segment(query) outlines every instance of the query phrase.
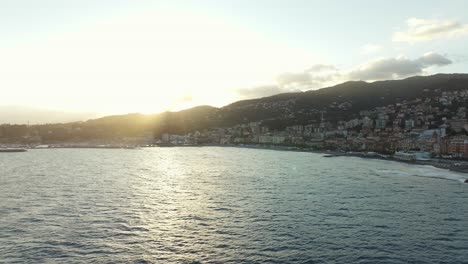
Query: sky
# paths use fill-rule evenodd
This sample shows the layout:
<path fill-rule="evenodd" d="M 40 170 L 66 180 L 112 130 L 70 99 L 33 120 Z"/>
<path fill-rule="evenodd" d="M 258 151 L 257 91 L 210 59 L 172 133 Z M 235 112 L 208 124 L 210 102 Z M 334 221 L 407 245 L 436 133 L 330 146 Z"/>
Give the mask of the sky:
<path fill-rule="evenodd" d="M 270 0 L 203 1 L 87 0 L 76 1 L 66 0 L 2 0 L 0 6 L 0 122 L 15 122 L 15 113 L 21 113 L 16 122 L 48 122 L 47 117 L 65 113 L 75 113 L 69 117 L 78 118 L 77 113 L 88 113 L 89 117 L 128 113 L 155 113 L 169 110 L 174 111 L 198 105 L 223 106 L 238 100 L 267 96 L 284 92 L 318 89 L 350 80 L 373 81 L 439 73 L 468 73 L 468 1 L 356 1 Z M 38 118 L 34 113 L 48 113 Z M 22 107 L 31 111 L 15 111 Z"/>

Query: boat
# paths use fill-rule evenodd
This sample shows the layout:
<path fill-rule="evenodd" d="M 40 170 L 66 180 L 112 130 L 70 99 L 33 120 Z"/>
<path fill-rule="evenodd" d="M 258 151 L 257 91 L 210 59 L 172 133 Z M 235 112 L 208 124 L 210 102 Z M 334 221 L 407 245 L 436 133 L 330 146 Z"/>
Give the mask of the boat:
<path fill-rule="evenodd" d="M 464 183 L 468 183 L 468 179 L 466 179 L 465 178 Z"/>
<path fill-rule="evenodd" d="M 334 155 L 330 154 L 325 154 L 327 155 L 323 155 L 323 157 L 330 158 L 330 157 L 334 157 Z"/>
<path fill-rule="evenodd" d="M 0 152 L 6 153 L 21 152 L 25 152 L 28 150 L 21 148 L 7 148 L 3 149 L 0 149 Z"/>

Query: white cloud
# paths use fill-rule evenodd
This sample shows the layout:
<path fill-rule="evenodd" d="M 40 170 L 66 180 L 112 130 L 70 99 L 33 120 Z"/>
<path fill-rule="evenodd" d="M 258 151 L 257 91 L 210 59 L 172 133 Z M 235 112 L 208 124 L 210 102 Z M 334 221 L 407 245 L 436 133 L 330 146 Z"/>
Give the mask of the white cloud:
<path fill-rule="evenodd" d="M 312 66 L 301 72 L 290 72 L 281 74 L 277 77 L 275 85 L 267 85 L 241 89 L 237 89 L 237 93 L 241 99 L 249 99 L 269 96 L 281 93 L 294 92 L 321 88 L 334 85 L 349 80 L 360 80 L 369 81 L 399 79 L 411 76 L 424 74 L 428 73 L 428 68 L 436 66 L 445 66 L 453 63 L 451 60 L 444 56 L 433 52 L 429 52 L 418 58 L 412 59 L 403 56 L 392 58 L 380 58 L 369 61 L 348 71 L 339 69 L 333 65 L 318 64 Z"/>
<path fill-rule="evenodd" d="M 449 59 L 439 54 L 433 53 L 428 53 L 417 59 L 410 59 L 406 57 L 388 58 L 383 58 L 370 61 L 354 69 L 348 74 L 348 78 L 352 80 L 377 80 L 396 79 L 421 74 L 428 68 L 434 66 L 443 66 L 453 63 Z"/>
<path fill-rule="evenodd" d="M 418 59 L 418 63 L 419 61 L 423 67 L 438 66 L 444 66 L 452 63 L 452 61 L 445 57 L 439 54 L 431 52 L 425 54 L 420 58 Z"/>
<path fill-rule="evenodd" d="M 304 90 L 316 89 L 332 85 L 342 80 L 341 78 L 343 77 L 336 66 L 327 64 L 316 64 L 300 72 L 287 72 L 279 75 L 276 79 L 276 84 L 259 86 L 248 88 L 237 89 L 236 91 L 241 99 L 249 99 L 269 96 L 282 93 L 297 92 Z"/>
<path fill-rule="evenodd" d="M 322 64 L 316 64 L 307 69 L 306 72 L 315 72 L 332 71 L 336 71 L 337 69 L 334 65 Z"/>
<path fill-rule="evenodd" d="M 310 67 L 302 72 L 294 73 L 284 73 L 278 76 L 277 79 L 278 86 L 285 88 L 303 90 L 320 88 L 334 82 L 340 75 L 339 71 L 336 67 L 332 65 L 321 64 L 317 64 Z"/>
<path fill-rule="evenodd" d="M 409 42 L 411 43 L 419 41 L 425 41 L 434 39 L 439 38 L 445 38 L 454 37 L 466 34 L 468 34 L 468 24 L 463 24 L 457 21 L 449 20 L 429 20 L 413 18 L 407 19 L 407 27 L 408 25 L 407 31 L 395 32 L 393 36 L 393 42 Z"/>

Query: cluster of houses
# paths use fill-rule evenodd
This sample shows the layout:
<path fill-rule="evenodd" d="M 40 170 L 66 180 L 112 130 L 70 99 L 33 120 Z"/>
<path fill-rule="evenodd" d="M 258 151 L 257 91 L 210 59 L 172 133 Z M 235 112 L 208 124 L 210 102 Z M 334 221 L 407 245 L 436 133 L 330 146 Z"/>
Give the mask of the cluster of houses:
<path fill-rule="evenodd" d="M 468 127 L 467 114 L 468 90 L 449 92 L 441 92 L 439 96 L 427 97 L 423 99 L 417 98 L 411 101 L 405 101 L 364 111 L 360 111 L 358 116 L 350 120 L 326 121 L 326 111 L 321 121 L 305 125 L 289 126 L 282 130 L 272 130 L 258 122 L 242 124 L 227 128 L 217 128 L 180 135 L 163 134 L 159 143 L 166 144 L 190 145 L 197 144 L 249 144 L 295 146 L 316 149 L 351 151 L 369 151 L 383 153 L 393 153 L 397 151 L 419 151 L 429 153 L 433 156 L 459 158 L 468 158 Z"/>
<path fill-rule="evenodd" d="M 252 145 L 289 146 L 320 150 L 371 152 L 390 154 L 397 152 L 402 153 L 414 151 L 428 153 L 434 157 L 459 158 L 468 159 L 468 123 L 467 119 L 468 97 L 468 89 L 455 91 L 431 91 L 419 98 L 361 111 L 352 112 L 352 102 L 335 102 L 329 106 L 330 113 L 325 110 L 311 110 L 321 114 L 320 120 L 276 129 L 272 128 L 262 121 L 238 124 L 231 127 L 211 128 L 182 135 L 165 133 L 156 139 L 151 129 L 141 129 L 142 132 L 135 133 L 131 136 L 114 135 L 108 131 L 108 136 L 97 136 L 102 132 L 99 127 L 85 132 L 79 123 L 48 128 L 39 127 L 30 129 L 26 126 L 8 126 L 0 130 L 0 144 L 10 144 L 14 143 L 34 145 L 43 144 L 73 144 L 77 146 L 126 145 L 132 146 L 151 145 Z M 286 120 L 294 120 L 293 102 L 289 100 L 273 106 L 285 109 L 285 115 L 278 118 Z M 350 118 L 345 119 L 335 114 L 346 110 Z M 22 136 L 11 139 L 11 135 L 24 135 Z M 41 128 L 47 132 L 40 135 Z M 87 137 L 79 137 L 87 134 L 92 133 Z M 48 140 L 47 136 L 54 138 Z"/>

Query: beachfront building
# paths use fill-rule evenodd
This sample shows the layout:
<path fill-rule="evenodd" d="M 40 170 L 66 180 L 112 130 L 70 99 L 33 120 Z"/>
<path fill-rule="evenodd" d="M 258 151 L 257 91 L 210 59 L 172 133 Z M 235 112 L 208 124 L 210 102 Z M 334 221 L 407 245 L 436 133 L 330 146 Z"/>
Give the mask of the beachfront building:
<path fill-rule="evenodd" d="M 449 154 L 450 154 L 455 157 L 462 158 L 468 158 L 468 137 L 466 136 L 462 136 L 460 137 L 453 138 L 450 140 L 449 149 Z"/>

